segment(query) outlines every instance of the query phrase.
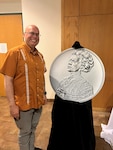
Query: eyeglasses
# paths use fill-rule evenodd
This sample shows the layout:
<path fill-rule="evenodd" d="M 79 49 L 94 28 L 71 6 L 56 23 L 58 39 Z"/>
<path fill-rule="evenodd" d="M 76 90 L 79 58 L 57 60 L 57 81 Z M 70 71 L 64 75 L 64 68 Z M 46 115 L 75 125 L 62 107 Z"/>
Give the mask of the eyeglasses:
<path fill-rule="evenodd" d="M 35 35 L 35 36 L 39 37 L 41 35 L 39 33 L 29 32 L 24 32 L 27 33 L 33 36 Z"/>

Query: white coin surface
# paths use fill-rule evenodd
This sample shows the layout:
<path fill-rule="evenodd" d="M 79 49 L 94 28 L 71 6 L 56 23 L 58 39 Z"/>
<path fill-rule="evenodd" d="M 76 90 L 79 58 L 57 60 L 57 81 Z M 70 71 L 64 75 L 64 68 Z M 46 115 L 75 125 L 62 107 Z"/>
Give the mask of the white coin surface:
<path fill-rule="evenodd" d="M 92 51 L 86 48 L 78 48 L 80 49 L 69 48 L 62 52 L 56 57 L 51 66 L 50 71 L 50 82 L 54 91 L 55 91 L 58 96 L 64 100 L 66 100 L 78 102 L 82 103 L 92 99 L 93 98 L 99 93 L 103 86 L 105 79 L 105 69 L 103 63 L 99 57 Z"/>

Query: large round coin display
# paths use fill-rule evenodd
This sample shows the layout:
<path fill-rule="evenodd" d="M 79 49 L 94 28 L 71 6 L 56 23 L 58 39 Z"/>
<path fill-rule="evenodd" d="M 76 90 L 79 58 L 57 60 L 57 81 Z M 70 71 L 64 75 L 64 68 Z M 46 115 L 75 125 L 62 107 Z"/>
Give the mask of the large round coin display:
<path fill-rule="evenodd" d="M 85 102 L 92 99 L 93 98 L 98 94 L 103 86 L 105 79 L 105 71 L 104 66 L 101 60 L 95 53 L 90 50 L 86 48 L 78 48 L 80 49 L 69 48 L 62 52 L 56 57 L 51 66 L 50 71 L 50 82 L 54 91 L 61 99 L 70 101 L 81 102 L 79 103 Z"/>

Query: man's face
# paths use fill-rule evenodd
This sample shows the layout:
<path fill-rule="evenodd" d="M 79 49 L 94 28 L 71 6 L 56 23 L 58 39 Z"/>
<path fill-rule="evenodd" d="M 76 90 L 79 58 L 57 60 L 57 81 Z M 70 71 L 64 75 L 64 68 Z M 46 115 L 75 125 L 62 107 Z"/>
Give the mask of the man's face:
<path fill-rule="evenodd" d="M 35 26 L 28 26 L 30 27 L 26 28 L 26 30 L 24 34 L 24 39 L 26 43 L 30 48 L 31 46 L 31 49 L 34 49 L 35 47 L 39 42 L 39 29 Z"/>

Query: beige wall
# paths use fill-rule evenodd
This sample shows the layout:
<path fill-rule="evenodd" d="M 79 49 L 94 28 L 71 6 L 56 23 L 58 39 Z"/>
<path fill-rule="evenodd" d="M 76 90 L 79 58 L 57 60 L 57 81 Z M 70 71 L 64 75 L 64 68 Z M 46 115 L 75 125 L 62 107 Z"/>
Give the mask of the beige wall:
<path fill-rule="evenodd" d="M 49 79 L 49 75 L 50 67 L 52 63 L 55 58 L 61 51 L 61 0 L 45 0 L 47 1 L 39 0 L 32 0 L 34 1 L 28 0 L 22 0 L 22 6 L 23 22 L 23 26 L 25 27 L 29 24 L 35 24 L 39 27 L 41 36 L 39 45 L 37 47 L 41 53 L 42 52 L 44 54 L 45 62 L 46 60 L 47 73 L 45 74 L 46 80 L 47 97 L 50 99 L 54 98 L 54 92 L 51 86 Z"/>
<path fill-rule="evenodd" d="M 0 0 L 0 14 L 3 13 L 20 13 L 21 11 L 21 0 Z"/>
<path fill-rule="evenodd" d="M 44 54 L 45 62 L 46 60 L 47 73 L 45 74 L 46 80 L 47 97 L 50 99 L 53 99 L 54 97 L 54 92 L 51 86 L 49 79 L 49 75 L 50 67 L 52 63 L 55 58 L 61 51 L 61 0 L 45 0 L 47 1 L 39 0 L 0 0 L 0 13 L 15 13 L 22 12 L 23 20 L 23 28 L 30 24 L 35 24 L 39 27 L 41 35 L 39 44 L 37 47 L 41 53 L 42 52 Z"/>

